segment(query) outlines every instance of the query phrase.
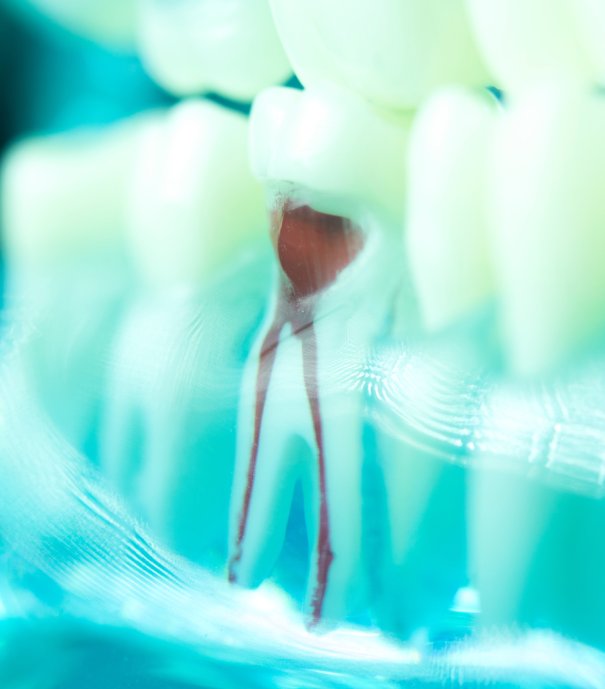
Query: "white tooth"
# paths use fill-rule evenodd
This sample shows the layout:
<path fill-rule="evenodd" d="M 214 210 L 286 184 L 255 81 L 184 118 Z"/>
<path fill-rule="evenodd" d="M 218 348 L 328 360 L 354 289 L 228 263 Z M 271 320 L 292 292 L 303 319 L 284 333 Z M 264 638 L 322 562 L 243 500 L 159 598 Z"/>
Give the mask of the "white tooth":
<path fill-rule="evenodd" d="M 48 414 L 78 447 L 91 435 L 100 394 L 102 361 L 125 294 L 128 274 L 125 258 L 124 224 L 127 180 L 132 171 L 138 130 L 145 126 L 149 116 L 145 115 L 106 131 L 63 135 L 50 138 L 25 141 L 14 148 L 4 163 L 2 198 L 8 269 L 8 294 L 15 307 L 25 306 L 24 319 L 32 330 L 24 349 L 26 371 Z"/>
<path fill-rule="evenodd" d="M 328 82 L 350 87 L 378 104 L 399 108 L 413 108 L 436 87 L 454 82 L 481 86 L 487 77 L 468 23 L 463 0 L 380 0 L 374 3 L 326 2 L 322 0 L 270 0 L 277 28 L 296 73 L 306 87 Z"/>
<path fill-rule="evenodd" d="M 574 0 L 534 0 L 530 3 L 523 0 L 467 0 L 469 11 L 482 51 L 496 81 L 497 86 L 515 92 L 526 88 L 546 78 L 578 78 L 584 80 L 595 80 L 598 75 L 579 27 L 577 14 L 573 7 Z"/>
<path fill-rule="evenodd" d="M 402 216 L 405 181 L 405 153 L 411 120 L 411 115 L 395 117 L 377 110 L 352 93 L 334 86 L 323 86 L 300 91 L 283 88 L 268 89 L 256 98 L 251 118 L 251 147 L 252 167 L 257 177 L 266 182 L 285 181 L 323 193 L 327 198 L 348 199 L 359 205 L 364 203 L 374 205 L 398 220 Z"/>
<path fill-rule="evenodd" d="M 405 232 L 410 265 L 426 325 L 431 329 L 444 327 L 482 303 L 493 293 L 493 282 L 489 257 L 486 203 L 488 158 L 498 106 L 490 95 L 481 96 L 452 86 L 432 97 L 417 116 L 410 139 L 408 200 Z"/>
<path fill-rule="evenodd" d="M 121 48 L 131 48 L 134 43 L 136 20 L 136 0 L 25 0 L 73 32 L 109 45 Z"/>
<path fill-rule="evenodd" d="M 141 140 L 138 164 L 133 180 L 129 224 L 135 263 L 147 288 L 128 314 L 114 346 L 101 451 L 105 471 L 164 539 L 188 557 L 214 565 L 225 558 L 229 480 L 234 452 L 234 433 L 241 364 L 237 356 L 258 317 L 267 290 L 260 266 L 246 255 L 258 245 L 259 229 L 266 225 L 263 190 L 249 172 L 247 156 L 247 118 L 209 103 L 192 101 L 177 105 L 165 118 L 150 125 Z"/>
<path fill-rule="evenodd" d="M 148 128 L 141 140 L 140 153 L 135 172 L 129 209 L 129 230 L 136 263 L 144 278 L 153 284 L 195 283 L 208 281 L 217 270 L 222 268 L 242 245 L 261 236 L 266 223 L 263 192 L 249 170 L 247 151 L 248 123 L 246 118 L 209 102 L 191 100 L 176 106 L 164 121 L 157 121 Z"/>
<path fill-rule="evenodd" d="M 271 574 L 281 551 L 295 483 L 301 480 L 307 504 L 307 529 L 310 535 L 311 555 L 308 596 L 311 624 L 342 617 L 358 597 L 361 581 L 361 491 L 363 391 L 348 381 L 392 310 L 400 260 L 397 235 L 383 219 L 389 214 L 396 216 L 395 227 L 401 222 L 404 182 L 403 160 L 408 123 L 386 119 L 356 97 L 335 89 L 321 88 L 298 93 L 278 88 L 262 94 L 255 104 L 251 127 L 253 168 L 275 194 L 272 216 L 274 242 L 281 268 L 273 306 L 246 368 L 241 398 L 237 458 L 231 512 L 230 578 L 245 585 L 256 585 Z"/>
<path fill-rule="evenodd" d="M 178 95 L 195 95 L 210 91 L 216 91 L 232 98 L 250 101 L 258 91 L 267 86 L 285 81 L 291 71 L 275 30 L 267 0 L 141 0 L 139 43 L 143 59 L 150 72 L 164 87 Z"/>
<path fill-rule="evenodd" d="M 493 257 L 499 284 L 508 352 L 513 368 L 524 374 L 539 373 L 567 359 L 577 348 L 587 345 L 604 326 L 605 300 L 605 278 L 601 259 L 605 251 L 605 208 L 600 182 L 605 172 L 605 102 L 579 87 L 543 85 L 516 102 L 502 119 L 496 135 L 490 224 L 493 229 Z"/>

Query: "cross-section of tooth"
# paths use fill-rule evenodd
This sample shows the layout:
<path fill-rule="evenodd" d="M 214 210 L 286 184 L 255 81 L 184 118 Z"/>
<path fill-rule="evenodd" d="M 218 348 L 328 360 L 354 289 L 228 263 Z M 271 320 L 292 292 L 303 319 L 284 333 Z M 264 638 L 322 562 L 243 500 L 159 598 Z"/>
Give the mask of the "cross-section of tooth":
<path fill-rule="evenodd" d="M 425 323 L 431 329 L 444 327 L 479 305 L 491 295 L 494 289 L 489 256 L 486 202 L 488 162 L 498 106 L 490 94 L 481 95 L 459 88 L 450 87 L 432 97 L 419 113 L 415 121 L 410 141 L 407 215 L 405 231 L 410 264 Z"/>
<path fill-rule="evenodd" d="M 26 0 L 24 4 L 34 6 L 70 30 L 91 39 L 119 48 L 133 48 L 136 22 L 136 0 Z"/>
<path fill-rule="evenodd" d="M 251 132 L 254 171 L 272 190 L 271 234 L 280 269 L 272 307 L 246 367 L 240 406 L 237 459 L 232 501 L 229 576 L 232 581 L 255 586 L 270 574 L 281 551 L 295 483 L 301 481 L 306 500 L 307 529 L 311 546 L 308 604 L 311 625 L 343 616 L 359 593 L 361 577 L 361 488 L 363 393 L 349 383 L 348 373 L 358 365 L 393 308 L 399 263 L 396 198 L 402 208 L 407 122 L 390 121 L 352 95 L 326 88 L 298 94 L 276 89 L 262 95 L 253 112 Z"/>
<path fill-rule="evenodd" d="M 269 251 L 269 242 L 264 243 L 265 207 L 262 189 L 249 172 L 247 153 L 247 119 L 203 100 L 178 104 L 165 118 L 150 125 L 141 141 L 131 189 L 128 228 L 134 260 L 142 285 L 141 293 L 124 320 L 112 352 L 106 416 L 103 429 L 102 459 L 104 470 L 167 542 L 192 559 L 214 564 L 225 559 L 230 474 L 233 464 L 237 402 L 246 338 L 260 317 L 267 290 L 266 264 L 257 258 L 258 251 Z"/>
<path fill-rule="evenodd" d="M 566 359 L 577 348 L 587 344 L 605 326 L 605 278 L 601 258 L 605 250 L 605 208 L 600 182 L 605 172 L 605 101 L 578 87 L 543 85 L 515 102 L 501 120 L 496 137 L 490 221 L 493 232 L 493 254 L 503 312 L 505 337 L 512 366 L 519 372 L 530 374 L 543 371 Z"/>
<path fill-rule="evenodd" d="M 145 115 L 106 131 L 76 133 L 24 141 L 11 151 L 4 163 L 2 197 L 8 271 L 7 294 L 17 325 L 31 330 L 21 351 L 26 372 L 45 410 L 77 446 L 89 439 L 99 401 L 104 354 L 126 292 L 129 278 L 124 237 L 124 223 L 127 181 L 132 172 L 137 138 L 151 116 Z"/>
<path fill-rule="evenodd" d="M 210 91 L 216 91 L 235 99 L 250 100 L 264 87 L 284 82 L 292 72 L 276 33 L 267 0 L 142 0 L 139 21 L 139 43 L 143 59 L 153 77 L 163 86 L 178 95 L 195 95 Z"/>
<path fill-rule="evenodd" d="M 467 19 L 463 0 L 429 0 L 423 3 L 412 0 L 381 0 L 372 3 L 316 0 L 270 0 L 277 28 L 296 73 L 306 87 L 327 82 L 349 87 L 378 104 L 399 108 L 413 108 L 436 87 L 455 82 L 482 86 L 487 77 Z"/>
<path fill-rule="evenodd" d="M 580 25 L 575 0 L 562 0 L 555 2 L 548 0 L 535 0 L 530 3 L 523 0 L 467 0 L 469 11 L 482 52 L 499 87 L 514 92 L 524 89 L 544 79 L 572 78 L 587 81 L 596 80 L 599 76 Z"/>

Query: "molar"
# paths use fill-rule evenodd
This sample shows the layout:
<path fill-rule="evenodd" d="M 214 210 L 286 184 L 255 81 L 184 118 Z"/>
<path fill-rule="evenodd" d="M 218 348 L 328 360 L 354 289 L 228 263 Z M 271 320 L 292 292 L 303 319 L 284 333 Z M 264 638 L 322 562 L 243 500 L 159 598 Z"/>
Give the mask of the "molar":
<path fill-rule="evenodd" d="M 457 82 L 472 85 L 484 85 L 486 73 L 467 19 L 464 0 L 381 0 L 373 3 L 314 0 L 270 0 L 277 28 L 295 71 L 305 86 L 315 86 L 327 83 L 351 88 L 377 104 L 398 109 L 415 108 L 435 87 Z"/>
<path fill-rule="evenodd" d="M 275 89 L 261 95 L 254 107 L 251 126 L 253 168 L 270 190 L 271 234 L 280 267 L 272 305 L 246 366 L 240 405 L 237 460 L 232 498 L 229 577 L 245 585 L 257 585 L 271 573 L 281 550 L 295 484 L 300 480 L 305 494 L 307 525 L 311 547 L 308 604 L 311 625 L 343 617 L 360 595 L 361 565 L 362 438 L 364 394 L 350 385 L 348 375 L 364 356 L 392 311 L 399 279 L 398 220 L 393 214 L 403 198 L 405 149 L 409 122 L 385 118 L 351 94 L 326 87 L 299 93 Z"/>

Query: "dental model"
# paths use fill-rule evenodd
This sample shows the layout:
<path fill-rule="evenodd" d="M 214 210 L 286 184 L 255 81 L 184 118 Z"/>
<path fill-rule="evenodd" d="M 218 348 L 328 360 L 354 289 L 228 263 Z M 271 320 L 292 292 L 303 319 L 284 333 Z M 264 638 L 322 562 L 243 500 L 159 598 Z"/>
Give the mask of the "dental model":
<path fill-rule="evenodd" d="M 9 0 L 20 11 L 32 6 L 75 33 L 117 49 L 132 49 L 134 44 L 137 8 L 137 0 L 24 0 Z"/>
<path fill-rule="evenodd" d="M 232 499 L 229 580 L 255 586 L 271 573 L 282 545 L 295 483 L 302 481 L 307 507 L 307 529 L 312 546 L 308 595 L 311 627 L 323 619 L 341 619 L 357 595 L 361 576 L 361 492 L 363 392 L 352 390 L 346 374 L 363 358 L 393 309 L 398 279 L 398 209 L 404 186 L 403 163 L 409 120 L 385 117 L 351 94 L 332 87 L 300 91 L 274 89 L 263 93 L 254 104 L 251 131 L 253 170 L 270 191 L 271 236 L 280 267 L 271 310 L 246 367 L 240 406 L 237 461 Z M 368 175 L 367 171 L 380 169 L 380 175 Z"/>
<path fill-rule="evenodd" d="M 148 126 L 142 137 L 130 189 L 127 230 L 139 283 L 138 295 L 122 323 L 109 359 L 110 376 L 102 435 L 102 467 L 117 488 L 154 528 L 156 533 L 181 554 L 210 566 L 224 565 L 230 481 L 234 458 L 237 399 L 246 341 L 260 317 L 268 286 L 259 252 L 270 249 L 264 233 L 265 217 L 263 190 L 250 174 L 247 156 L 248 123 L 245 117 L 205 101 L 185 101 Z"/>
<path fill-rule="evenodd" d="M 43 408 L 77 448 L 86 448 L 94 457 L 93 435 L 100 402 L 100 393 L 106 349 L 128 291 L 130 281 L 124 233 L 127 182 L 132 173 L 137 138 L 140 130 L 154 115 L 142 115 L 104 131 L 84 132 L 27 140 L 16 145 L 4 161 L 2 195 L 8 271 L 7 284 L 8 312 L 15 328 L 26 331 L 21 352 L 24 370 Z"/>
<path fill-rule="evenodd" d="M 177 95 L 200 95 L 210 90 L 237 100 L 249 101 L 264 87 L 284 82 L 292 72 L 276 33 L 267 0 L 142 0 L 140 4 L 139 29 L 139 47 L 144 62 L 152 75 L 163 86 Z"/>

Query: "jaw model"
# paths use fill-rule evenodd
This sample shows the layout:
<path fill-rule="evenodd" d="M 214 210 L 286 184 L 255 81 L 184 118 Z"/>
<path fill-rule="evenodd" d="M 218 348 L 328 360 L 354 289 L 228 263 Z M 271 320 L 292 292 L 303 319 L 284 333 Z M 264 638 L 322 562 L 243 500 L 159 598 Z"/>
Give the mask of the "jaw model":
<path fill-rule="evenodd" d="M 253 350 L 245 372 L 240 409 L 237 460 L 232 500 L 229 579 L 245 585 L 257 585 L 270 574 L 281 550 L 295 483 L 301 479 L 306 499 L 307 527 L 312 545 L 308 598 L 311 624 L 343 616 L 357 593 L 355 585 L 361 575 L 361 491 L 363 394 L 350 389 L 346 374 L 364 354 L 383 328 L 394 303 L 397 280 L 397 236 L 389 209 L 395 207 L 397 197 L 378 197 L 371 181 L 364 191 L 360 186 L 373 156 L 378 156 L 395 175 L 385 186 L 394 189 L 403 184 L 403 156 L 407 131 L 407 121 L 388 121 L 353 96 L 330 89 L 302 91 L 272 90 L 258 100 L 252 115 L 253 166 L 257 175 L 267 182 L 272 192 L 271 233 L 279 268 L 272 309 Z M 315 132 L 315 145 L 322 155 L 306 158 L 309 127 Z M 363 132 L 365 145 L 353 152 L 341 143 L 357 139 Z M 321 187 L 305 188 L 311 176 Z"/>

